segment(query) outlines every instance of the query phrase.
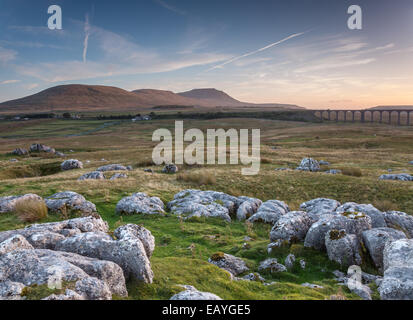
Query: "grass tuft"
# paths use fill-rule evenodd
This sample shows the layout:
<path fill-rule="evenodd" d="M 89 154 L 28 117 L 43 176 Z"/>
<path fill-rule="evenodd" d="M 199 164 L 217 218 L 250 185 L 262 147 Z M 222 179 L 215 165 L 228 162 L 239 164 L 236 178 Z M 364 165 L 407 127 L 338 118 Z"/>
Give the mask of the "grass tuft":
<path fill-rule="evenodd" d="M 48 210 L 44 200 L 27 199 L 22 199 L 16 203 L 15 212 L 19 219 L 23 222 L 27 222 L 31 223 L 47 218 Z"/>

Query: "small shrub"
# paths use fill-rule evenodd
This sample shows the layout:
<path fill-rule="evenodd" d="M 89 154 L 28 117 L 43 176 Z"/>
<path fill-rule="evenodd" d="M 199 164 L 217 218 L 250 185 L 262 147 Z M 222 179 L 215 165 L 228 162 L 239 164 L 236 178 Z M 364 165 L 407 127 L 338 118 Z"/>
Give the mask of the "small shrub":
<path fill-rule="evenodd" d="M 41 220 L 47 217 L 48 210 L 44 200 L 28 199 L 24 199 L 17 202 L 15 208 L 15 212 L 19 219 L 24 222 L 33 222 Z"/>
<path fill-rule="evenodd" d="M 208 185 L 215 184 L 216 182 L 216 178 L 213 174 L 204 172 L 200 173 L 184 173 L 186 172 L 178 174 L 177 179 L 179 181 L 188 182 L 193 183 L 199 185 Z"/>
<path fill-rule="evenodd" d="M 340 168 L 341 171 L 343 175 L 358 177 L 360 177 L 362 176 L 362 172 L 361 169 L 357 168 Z"/>

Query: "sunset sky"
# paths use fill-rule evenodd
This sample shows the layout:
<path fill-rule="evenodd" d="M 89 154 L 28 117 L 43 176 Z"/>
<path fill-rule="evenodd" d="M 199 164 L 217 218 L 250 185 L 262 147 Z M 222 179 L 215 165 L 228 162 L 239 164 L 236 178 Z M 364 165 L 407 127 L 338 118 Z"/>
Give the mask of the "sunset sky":
<path fill-rule="evenodd" d="M 145 88 L 163 89 L 178 92 L 198 88 L 217 88 L 242 101 L 265 103 L 290 103 L 312 108 L 360 108 L 382 105 L 413 105 L 413 0 L 354 0 L 350 1 L 314 0 L 263 1 L 227 0 L 184 0 L 90 1 L 0 0 L 0 102 L 32 94 L 56 85 L 73 83 L 110 85 L 130 90 Z M 63 30 L 48 30 L 47 25 L 47 7 L 53 4 L 61 5 L 63 13 Z M 363 8 L 363 30 L 349 30 L 347 26 L 348 7 L 354 3 Z"/>

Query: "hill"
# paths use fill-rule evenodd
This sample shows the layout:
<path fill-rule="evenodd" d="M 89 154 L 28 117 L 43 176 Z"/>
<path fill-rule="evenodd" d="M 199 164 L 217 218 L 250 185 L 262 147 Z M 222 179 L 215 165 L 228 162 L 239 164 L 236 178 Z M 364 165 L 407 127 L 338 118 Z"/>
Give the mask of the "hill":
<path fill-rule="evenodd" d="M 265 104 L 254 104 L 241 102 L 231 97 L 224 92 L 213 89 L 197 89 L 187 92 L 177 94 L 169 91 L 150 89 L 145 89 L 130 91 L 115 87 L 98 85 L 88 85 L 73 84 L 69 85 L 61 85 L 44 90 L 36 94 L 18 99 L 0 103 L 0 113 L 26 113 L 57 112 L 68 111 L 87 112 L 106 111 L 110 112 L 131 111 L 137 111 L 158 106 L 166 106 L 170 105 L 181 106 L 210 107 L 266 107 L 281 109 L 294 109 L 301 108 L 293 105 Z"/>
<path fill-rule="evenodd" d="M 368 109 L 369 110 L 413 110 L 413 106 L 411 105 L 401 105 L 399 106 L 379 106 Z"/>

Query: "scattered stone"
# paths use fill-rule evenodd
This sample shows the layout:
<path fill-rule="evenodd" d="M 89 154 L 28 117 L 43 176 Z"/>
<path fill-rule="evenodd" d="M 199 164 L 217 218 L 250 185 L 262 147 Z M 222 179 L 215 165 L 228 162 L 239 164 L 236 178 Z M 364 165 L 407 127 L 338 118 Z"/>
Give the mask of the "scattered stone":
<path fill-rule="evenodd" d="M 82 169 L 83 167 L 83 163 L 80 161 L 75 159 L 71 159 L 69 160 L 65 160 L 61 165 L 61 169 L 65 171 L 70 170 L 78 169 Z"/>
<path fill-rule="evenodd" d="M 169 164 L 167 165 L 163 168 L 162 173 L 170 174 L 174 174 L 178 172 L 178 167 L 176 165 L 172 164 Z"/>
<path fill-rule="evenodd" d="M 330 163 L 324 160 L 320 160 L 319 163 L 319 165 L 323 165 L 328 166 L 330 165 Z"/>
<path fill-rule="evenodd" d="M 133 171 L 133 167 L 129 165 L 130 166 L 128 166 L 125 168 L 129 171 Z"/>
<path fill-rule="evenodd" d="M 78 179 L 79 181 L 90 180 L 104 180 L 105 178 L 104 174 L 102 172 L 96 171 L 92 171 L 94 172 L 90 172 L 83 175 Z"/>
<path fill-rule="evenodd" d="M 391 180 L 408 181 L 413 181 L 413 176 L 409 174 L 403 173 L 405 174 L 385 174 L 380 176 L 379 179 L 382 180 Z"/>
<path fill-rule="evenodd" d="M 376 229 L 367 230 L 363 232 L 363 241 L 374 263 L 379 270 L 382 270 L 383 266 L 383 252 L 387 241 L 393 241 L 401 239 L 406 239 L 406 235 L 401 231 L 395 229 L 387 228 L 374 228 Z"/>
<path fill-rule="evenodd" d="M 55 155 L 62 158 L 66 157 L 66 155 L 64 153 L 60 152 L 55 152 Z"/>
<path fill-rule="evenodd" d="M 317 198 L 301 204 L 300 209 L 306 212 L 307 212 L 310 217 L 314 222 L 318 221 L 321 216 L 328 214 L 334 214 L 337 208 L 341 205 L 338 201 L 331 199 L 321 198 Z"/>
<path fill-rule="evenodd" d="M 221 298 L 214 294 L 207 292 L 202 292 L 191 286 L 183 286 L 186 290 L 174 295 L 169 299 L 172 300 L 211 300 L 209 301 L 216 300 L 222 300 Z"/>
<path fill-rule="evenodd" d="M 111 165 L 106 165 L 98 168 L 96 171 L 104 172 L 111 171 L 128 171 L 128 170 L 125 166 L 118 164 L 109 164 Z"/>
<path fill-rule="evenodd" d="M 144 169 L 144 172 L 149 173 L 153 173 L 155 172 L 151 169 Z"/>
<path fill-rule="evenodd" d="M 14 159 L 10 159 L 10 162 L 18 162 L 18 160 L 13 158 Z"/>
<path fill-rule="evenodd" d="M 331 169 L 324 172 L 327 174 L 334 174 L 332 175 L 341 174 L 342 172 L 342 171 L 338 169 Z"/>
<path fill-rule="evenodd" d="M 319 285 L 307 283 L 303 283 L 302 285 L 301 283 L 301 286 L 306 287 L 313 289 L 324 289 L 324 287 Z"/>
<path fill-rule="evenodd" d="M 304 269 L 306 268 L 306 261 L 304 259 L 300 259 L 299 262 L 301 269 L 305 270 Z"/>
<path fill-rule="evenodd" d="M 55 153 L 55 149 L 45 145 L 41 144 L 32 144 L 30 147 L 30 152 L 40 152 L 51 153 Z"/>
<path fill-rule="evenodd" d="M 26 149 L 22 148 L 17 148 L 11 153 L 14 155 L 20 156 L 27 155 L 28 153 L 28 151 Z"/>
<path fill-rule="evenodd" d="M 383 254 L 384 277 L 379 288 L 380 295 L 382 300 L 413 300 L 413 239 L 402 239 L 391 242 L 387 242 Z"/>
<path fill-rule="evenodd" d="M 265 279 L 258 273 L 250 273 L 241 278 L 243 280 L 259 282 L 265 282 Z"/>
<path fill-rule="evenodd" d="M 18 202 L 21 201 L 25 201 L 32 200 L 41 201 L 42 199 L 41 197 L 35 194 L 24 194 L 26 195 L 18 196 L 10 196 L 0 197 L 0 214 L 3 213 L 9 213 L 15 211 L 15 207 Z"/>
<path fill-rule="evenodd" d="M 290 169 L 292 168 L 283 167 L 274 169 L 276 171 L 292 171 L 292 169 Z"/>
<path fill-rule="evenodd" d="M 75 192 L 70 191 L 66 191 L 57 193 L 49 197 L 45 198 L 45 202 L 47 206 L 50 211 L 55 213 L 59 213 L 63 215 L 77 215 L 86 216 L 91 215 L 97 213 L 96 207 L 93 203 L 88 201 L 81 195 Z"/>
<path fill-rule="evenodd" d="M 263 271 L 272 273 L 285 272 L 287 271 L 287 268 L 283 265 L 279 263 L 278 262 L 276 258 L 270 258 L 260 263 L 260 264 L 258 268 L 259 271 Z"/>
<path fill-rule="evenodd" d="M 282 246 L 283 242 L 282 240 L 277 240 L 274 242 L 270 243 L 267 247 L 267 253 L 270 254 L 271 254 L 274 249 L 279 248 Z"/>
<path fill-rule="evenodd" d="M 265 202 L 259 207 L 258 211 L 249 218 L 248 221 L 253 223 L 260 222 L 266 223 L 274 225 L 279 219 L 283 215 L 284 215 L 290 211 L 288 205 L 281 201 L 277 200 L 270 200 Z"/>
<path fill-rule="evenodd" d="M 113 175 L 110 179 L 111 180 L 125 179 L 128 178 L 128 175 L 124 173 L 117 173 Z"/>
<path fill-rule="evenodd" d="M 384 214 L 384 218 L 386 223 L 388 227 L 400 230 L 404 232 L 408 238 L 413 238 L 413 216 L 407 214 L 407 213 L 396 211 L 390 211 L 385 213 Z"/>
<path fill-rule="evenodd" d="M 243 273 L 248 271 L 249 269 L 246 265 L 246 264 L 243 259 L 228 254 L 222 253 L 216 253 L 209 258 L 208 262 L 217 266 L 220 268 L 225 270 L 229 272 L 234 276 L 237 276 Z"/>
<path fill-rule="evenodd" d="M 280 217 L 279 219 L 274 225 L 270 233 L 270 239 L 273 243 L 278 240 L 286 241 L 292 243 L 300 241 L 304 239 L 312 223 L 311 219 L 306 212 L 300 211 L 294 211 L 286 214 Z"/>
<path fill-rule="evenodd" d="M 154 214 L 165 215 L 164 207 L 164 203 L 157 197 L 150 197 L 144 193 L 136 193 L 131 196 L 123 198 L 119 201 L 116 206 L 116 213 L 120 215 L 146 214 Z"/>
<path fill-rule="evenodd" d="M 362 272 L 360 267 L 356 266 L 350 266 L 348 269 L 346 283 L 347 286 L 351 292 L 357 295 L 364 300 L 372 300 L 371 293 L 371 289 L 367 286 L 362 283 Z"/>
<path fill-rule="evenodd" d="M 347 267 L 354 265 L 361 265 L 362 261 L 360 254 L 360 247 L 359 242 L 356 235 L 352 234 L 347 234 L 345 230 L 333 229 L 327 232 L 325 240 L 325 244 L 327 251 L 329 259 L 338 263 L 342 266 Z"/>
<path fill-rule="evenodd" d="M 286 257 L 285 261 L 285 265 L 287 269 L 292 269 L 294 266 L 294 262 L 295 264 L 296 259 L 295 255 L 291 254 L 290 254 Z"/>
<path fill-rule="evenodd" d="M 358 214 L 361 213 L 366 215 L 370 217 L 372 224 L 372 228 L 378 228 L 387 226 L 385 221 L 383 212 L 382 212 L 370 204 L 359 204 L 352 202 L 348 202 L 337 208 L 336 213 L 341 214 L 345 214 L 354 213 Z"/>
<path fill-rule="evenodd" d="M 180 192 L 175 195 L 173 200 L 169 202 L 167 206 L 171 213 L 180 216 L 187 218 L 198 217 L 217 217 L 225 220 L 229 222 L 231 221 L 231 216 L 240 216 L 244 214 L 246 208 L 253 208 L 251 202 L 255 204 L 259 203 L 258 199 L 246 197 L 235 197 L 221 192 L 211 191 L 204 191 L 188 189 Z M 246 201 L 250 202 L 247 206 L 240 206 Z"/>
<path fill-rule="evenodd" d="M 320 167 L 319 163 L 315 160 L 311 158 L 304 158 L 301 162 L 299 166 L 299 167 L 296 168 L 296 170 L 313 172 L 317 172 L 320 171 Z"/>

